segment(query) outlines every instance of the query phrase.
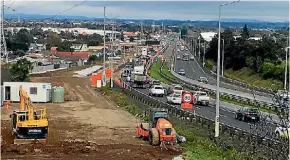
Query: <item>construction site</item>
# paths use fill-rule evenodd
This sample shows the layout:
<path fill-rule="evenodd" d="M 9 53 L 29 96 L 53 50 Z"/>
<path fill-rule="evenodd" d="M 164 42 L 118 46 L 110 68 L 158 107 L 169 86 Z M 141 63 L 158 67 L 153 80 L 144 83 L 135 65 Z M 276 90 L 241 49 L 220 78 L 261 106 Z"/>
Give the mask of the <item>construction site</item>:
<path fill-rule="evenodd" d="M 1 107 L 1 129 L 2 145 L 1 149 L 2 159 L 85 159 L 112 159 L 119 160 L 142 159 L 147 160 L 161 159 L 168 160 L 182 154 L 180 149 L 165 149 L 158 146 L 151 146 L 148 142 L 138 139 L 135 132 L 136 124 L 142 121 L 124 110 L 120 109 L 115 103 L 95 90 L 90 84 L 90 76 L 82 77 L 73 77 L 74 72 L 84 69 L 85 66 L 33 75 L 31 77 L 31 82 L 44 82 L 51 83 L 52 86 L 63 86 L 65 89 L 65 103 L 32 103 L 37 108 L 46 108 L 47 116 L 49 126 L 46 144 L 35 142 L 28 144 L 13 144 L 12 126 L 10 116 L 14 109 L 19 109 L 19 103 L 10 103 L 12 105 Z"/>

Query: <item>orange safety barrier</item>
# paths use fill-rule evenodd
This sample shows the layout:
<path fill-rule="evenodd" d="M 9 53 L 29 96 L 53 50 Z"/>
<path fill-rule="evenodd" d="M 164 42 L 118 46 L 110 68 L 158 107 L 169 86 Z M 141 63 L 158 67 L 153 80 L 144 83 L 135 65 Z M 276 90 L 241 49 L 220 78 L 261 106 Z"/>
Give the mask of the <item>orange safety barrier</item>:
<path fill-rule="evenodd" d="M 11 106 L 11 102 L 9 101 L 4 101 L 3 103 L 3 107 L 5 107 L 5 112 L 9 114 L 10 112 L 11 114 L 12 110 L 9 106 Z"/>
<path fill-rule="evenodd" d="M 160 55 L 160 51 L 158 50 L 156 50 L 156 54 L 159 55 Z"/>
<path fill-rule="evenodd" d="M 106 69 L 105 72 L 107 80 L 108 79 L 110 79 L 112 74 L 112 69 Z"/>
<path fill-rule="evenodd" d="M 91 86 L 95 87 L 96 85 L 97 87 L 97 82 L 98 80 L 102 80 L 102 73 L 98 73 L 96 74 L 92 74 L 91 81 Z"/>
<path fill-rule="evenodd" d="M 193 108 L 193 104 L 189 103 L 182 103 L 181 106 L 182 109 L 192 109 Z"/>

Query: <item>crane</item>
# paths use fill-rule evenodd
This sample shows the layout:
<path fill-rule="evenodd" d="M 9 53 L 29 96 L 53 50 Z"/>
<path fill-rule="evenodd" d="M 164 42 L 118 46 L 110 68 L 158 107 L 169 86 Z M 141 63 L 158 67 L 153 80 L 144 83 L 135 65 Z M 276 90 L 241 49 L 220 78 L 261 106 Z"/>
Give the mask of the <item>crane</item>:
<path fill-rule="evenodd" d="M 14 110 L 10 117 L 12 124 L 12 133 L 14 136 L 14 144 L 25 144 L 30 143 L 34 141 L 38 141 L 44 143 L 46 143 L 46 139 L 48 132 L 48 121 L 46 111 L 46 109 L 41 109 L 37 110 L 33 105 L 30 98 L 28 93 L 24 90 L 22 86 L 20 86 L 19 89 L 20 105 L 19 110 Z"/>

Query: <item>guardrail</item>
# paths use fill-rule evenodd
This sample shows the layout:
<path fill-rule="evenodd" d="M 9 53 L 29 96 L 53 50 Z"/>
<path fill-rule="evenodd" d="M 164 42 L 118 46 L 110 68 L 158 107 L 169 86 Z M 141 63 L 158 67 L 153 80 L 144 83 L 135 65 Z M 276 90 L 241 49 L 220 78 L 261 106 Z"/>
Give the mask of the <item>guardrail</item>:
<path fill-rule="evenodd" d="M 235 147 L 238 151 L 243 152 L 249 152 L 252 154 L 256 154 L 266 159 L 270 159 L 283 160 L 287 158 L 287 152 L 288 148 L 283 146 L 287 146 L 287 143 L 281 142 L 263 137 L 253 133 L 249 133 L 241 129 L 221 123 L 220 124 L 220 138 L 224 142 L 228 142 L 229 144 L 226 143 L 227 148 Z M 149 96 L 131 87 L 125 82 L 121 80 L 121 84 L 113 85 L 116 87 L 123 90 L 126 94 L 134 99 L 147 105 L 153 108 L 164 108 L 168 109 L 170 114 L 175 116 L 182 120 L 193 124 L 196 126 L 208 129 L 210 137 L 208 138 L 213 139 L 214 131 L 214 120 L 196 114 L 190 110 L 185 110 L 178 107 L 159 100 L 155 98 Z"/>
<path fill-rule="evenodd" d="M 271 110 L 276 111 L 280 109 L 277 105 L 273 103 L 269 103 L 255 100 L 243 97 L 236 95 L 231 94 L 222 92 L 220 92 L 220 96 L 227 99 L 233 100 L 238 102 L 242 102 L 245 104 L 246 104 L 257 107 L 261 107 L 261 106 L 266 109 L 270 109 Z M 176 80 L 178 79 L 173 79 L 162 73 L 162 69 L 164 65 L 164 62 L 159 70 L 160 75 L 164 78 L 173 83 L 175 83 L 182 84 L 183 86 L 192 90 L 198 90 L 207 92 L 211 94 L 211 95 L 215 95 L 217 91 L 207 88 L 194 84 L 189 83 L 181 79 L 183 78 L 181 77 L 173 71 L 171 69 L 171 73 L 176 77 L 180 79 Z"/>
<path fill-rule="evenodd" d="M 267 94 L 271 94 L 274 92 L 271 90 L 266 88 L 260 87 L 255 86 L 247 84 L 247 83 L 236 80 L 231 79 L 226 77 L 220 77 L 222 81 L 223 80 L 226 83 L 230 83 L 246 88 L 250 90 L 254 90 L 260 92 L 269 93 Z M 191 54 L 194 55 L 190 49 L 192 48 L 188 46 L 189 45 L 185 43 L 185 45 L 188 49 Z M 211 71 L 209 72 L 213 75 L 215 75 L 217 74 Z"/>

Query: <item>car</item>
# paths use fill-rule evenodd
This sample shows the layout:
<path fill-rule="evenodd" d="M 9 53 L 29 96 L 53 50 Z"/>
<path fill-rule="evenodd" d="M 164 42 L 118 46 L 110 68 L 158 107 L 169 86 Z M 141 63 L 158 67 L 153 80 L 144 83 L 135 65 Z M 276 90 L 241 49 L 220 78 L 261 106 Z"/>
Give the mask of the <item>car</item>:
<path fill-rule="evenodd" d="M 236 119 L 239 120 L 246 122 L 251 122 L 249 121 L 255 122 L 259 122 L 260 120 L 260 111 L 256 108 L 249 108 L 245 107 L 245 108 L 240 109 L 236 111 L 235 116 Z"/>
<path fill-rule="evenodd" d="M 190 60 L 194 60 L 195 59 L 193 55 L 191 57 L 190 55 Z"/>
<path fill-rule="evenodd" d="M 183 90 L 183 87 L 181 85 L 177 84 L 173 84 L 172 86 L 167 89 L 167 95 L 177 92 L 181 92 L 182 94 Z"/>
<path fill-rule="evenodd" d="M 153 96 L 151 95 L 155 96 L 159 96 L 163 97 L 165 93 L 165 88 L 164 90 L 163 86 L 159 85 L 153 85 L 149 90 L 149 96 Z"/>
<path fill-rule="evenodd" d="M 275 130 L 275 134 L 277 139 L 282 138 L 288 138 L 288 136 L 290 133 L 290 123 L 285 123 L 287 124 L 284 124 L 277 126 Z"/>
<path fill-rule="evenodd" d="M 206 77 L 200 77 L 199 76 L 198 81 L 203 83 L 208 84 L 208 81 Z"/>
<path fill-rule="evenodd" d="M 180 69 L 178 73 L 179 74 L 184 76 L 185 74 L 185 70 L 184 69 Z"/>
<path fill-rule="evenodd" d="M 167 96 L 167 103 L 172 104 L 181 104 L 182 100 L 182 90 L 181 92 L 179 91 L 177 92 L 172 93 Z"/>
<path fill-rule="evenodd" d="M 180 60 L 181 58 L 181 56 L 179 54 L 176 58 L 178 59 L 176 60 Z"/>
<path fill-rule="evenodd" d="M 154 80 L 149 83 L 149 88 L 153 86 L 154 85 L 161 85 L 161 82 L 158 80 Z"/>

